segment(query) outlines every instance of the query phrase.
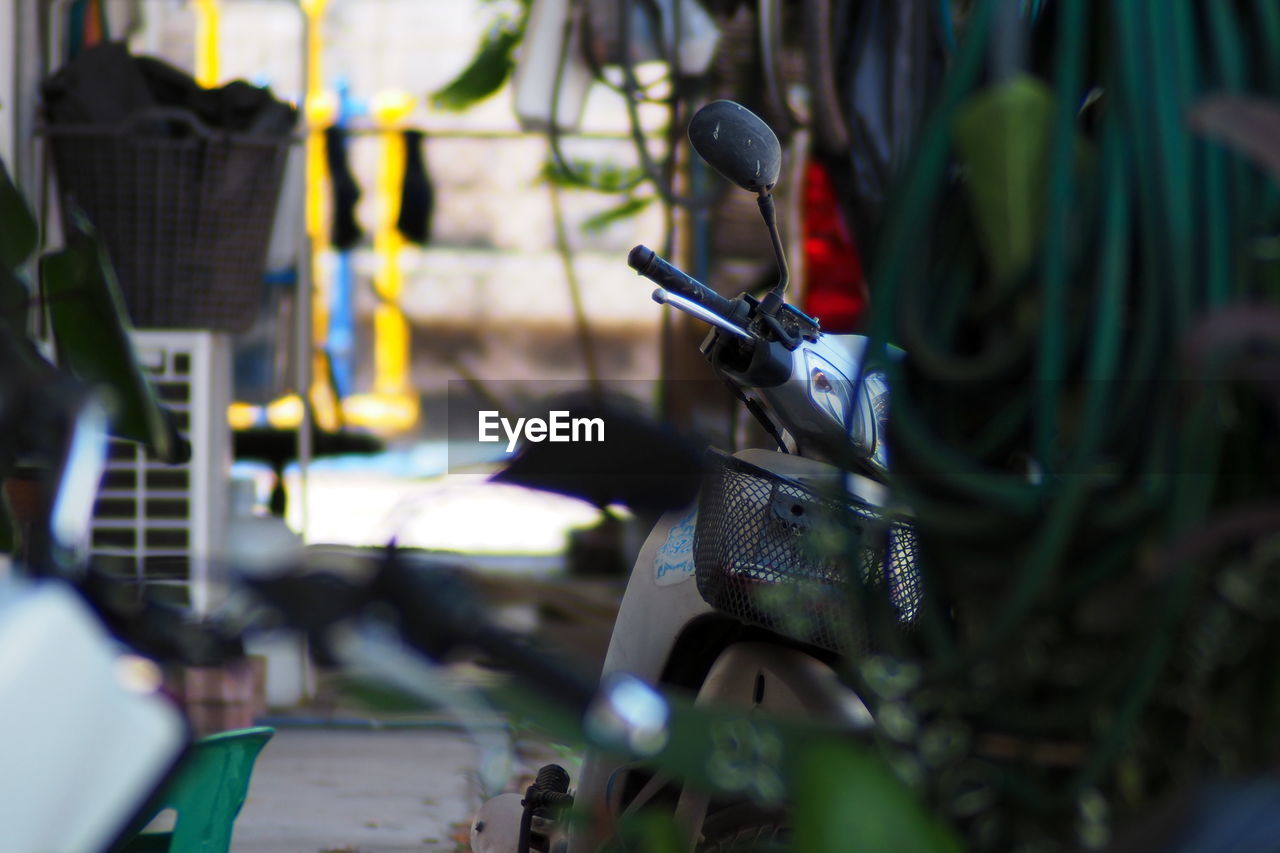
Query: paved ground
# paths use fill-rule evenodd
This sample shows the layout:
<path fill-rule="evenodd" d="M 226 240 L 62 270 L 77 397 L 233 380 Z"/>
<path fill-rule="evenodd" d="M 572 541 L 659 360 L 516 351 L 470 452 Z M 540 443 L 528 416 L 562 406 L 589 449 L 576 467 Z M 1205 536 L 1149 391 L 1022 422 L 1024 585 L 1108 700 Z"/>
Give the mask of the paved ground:
<path fill-rule="evenodd" d="M 425 729 L 382 731 L 280 728 L 258 759 L 246 804 L 237 822 L 232 849 L 236 853 L 397 853 L 458 850 L 450 836 L 456 822 L 466 821 L 480 800 L 473 769 L 477 764 L 477 751 L 464 735 L 453 730 Z"/>

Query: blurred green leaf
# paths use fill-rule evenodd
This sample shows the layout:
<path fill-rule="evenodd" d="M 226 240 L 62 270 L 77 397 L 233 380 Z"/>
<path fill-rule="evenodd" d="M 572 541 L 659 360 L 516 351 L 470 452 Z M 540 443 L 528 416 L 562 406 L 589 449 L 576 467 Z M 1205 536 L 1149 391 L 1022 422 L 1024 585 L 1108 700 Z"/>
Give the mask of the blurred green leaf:
<path fill-rule="evenodd" d="M 1202 100 L 1191 110 L 1188 118 L 1192 128 L 1206 137 L 1219 141 L 1255 162 L 1280 181 L 1280 101 L 1249 96 L 1219 95 Z"/>
<path fill-rule="evenodd" d="M 650 205 L 654 199 L 654 196 L 628 198 L 620 204 L 587 218 L 582 224 L 582 228 L 585 232 L 593 234 L 602 232 L 614 223 L 635 216 Z"/>
<path fill-rule="evenodd" d="M 25 337 L 28 331 L 27 319 L 30 296 L 27 286 L 21 278 L 8 266 L 0 265 L 0 329 L 6 330 L 8 334 L 17 337 Z"/>
<path fill-rule="evenodd" d="M 4 163 L 0 160 L 0 265 L 13 271 L 21 266 L 35 251 L 38 241 L 38 226 L 29 206 L 12 180 Z"/>
<path fill-rule="evenodd" d="M 949 853 L 963 849 L 961 843 L 951 831 L 925 810 L 918 800 L 892 773 L 879 758 L 849 745 L 837 745 L 829 742 L 824 746 L 811 746 L 803 758 L 794 799 L 794 849 L 798 851 L 894 851 L 898 853 Z"/>
<path fill-rule="evenodd" d="M 571 160 L 566 164 L 562 164 L 552 159 L 545 163 L 540 176 L 542 180 L 567 188 L 586 187 L 603 192 L 625 192 L 638 185 L 646 176 L 643 168 L 631 166 L 621 166 L 611 162 L 601 161 Z"/>
<path fill-rule="evenodd" d="M 489 97 L 498 91 L 510 76 L 514 68 L 513 51 L 523 37 L 523 21 L 518 28 L 496 27 L 487 34 L 476 55 L 468 66 L 457 77 L 431 95 L 432 104 L 437 108 L 454 111 L 462 111 Z"/>
<path fill-rule="evenodd" d="M 1006 279 L 1024 271 L 1030 263 L 1044 231 L 1046 170 L 1053 119 L 1053 94 L 1045 84 L 1033 77 L 1021 76 L 976 95 L 958 110 L 952 129 L 958 159 L 965 172 L 968 192 L 983 245 L 998 277 Z"/>
<path fill-rule="evenodd" d="M 618 831 L 627 848 L 648 853 L 680 853 L 689 849 L 673 815 L 659 810 L 651 810 L 625 816 L 619 821 Z"/>
<path fill-rule="evenodd" d="M 86 223 L 81 223 L 79 231 L 73 229 L 65 248 L 42 256 L 41 271 L 59 363 L 83 381 L 104 387 L 112 396 L 112 435 L 142 443 L 152 455 L 164 462 L 179 462 L 188 448 L 167 418 L 152 387 L 137 362 L 128 333 L 128 319 L 106 252 Z"/>

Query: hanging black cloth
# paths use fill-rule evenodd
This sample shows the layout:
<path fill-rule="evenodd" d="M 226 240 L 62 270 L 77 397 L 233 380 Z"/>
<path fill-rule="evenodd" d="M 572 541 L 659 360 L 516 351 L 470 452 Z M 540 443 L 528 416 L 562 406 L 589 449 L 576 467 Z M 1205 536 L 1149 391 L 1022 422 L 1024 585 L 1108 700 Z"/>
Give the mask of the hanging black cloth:
<path fill-rule="evenodd" d="M 355 216 L 355 208 L 361 194 L 358 186 L 352 174 L 348 160 L 347 133 L 341 127 L 331 126 L 325 130 L 325 149 L 327 166 L 330 176 L 333 202 L 330 241 L 333 247 L 340 250 L 349 250 L 356 246 L 363 235 Z"/>
<path fill-rule="evenodd" d="M 424 134 L 416 130 L 405 130 L 404 135 L 406 157 L 401 199 L 397 228 L 407 241 L 424 246 L 429 239 L 434 200 L 434 190 L 427 171 L 423 154 Z"/>

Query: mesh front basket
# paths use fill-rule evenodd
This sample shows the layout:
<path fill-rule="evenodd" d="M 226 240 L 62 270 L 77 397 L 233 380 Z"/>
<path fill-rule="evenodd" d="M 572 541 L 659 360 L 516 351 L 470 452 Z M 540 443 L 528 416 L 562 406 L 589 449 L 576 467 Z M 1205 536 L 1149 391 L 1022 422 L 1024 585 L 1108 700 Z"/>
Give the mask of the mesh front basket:
<path fill-rule="evenodd" d="M 211 132 L 192 117 L 175 111 L 152 111 L 117 127 L 59 125 L 46 129 L 57 177 L 64 223 L 70 225 L 73 211 L 83 211 L 106 245 L 132 321 L 136 326 L 241 331 L 251 324 L 260 301 L 266 257 L 290 138 L 245 136 Z"/>
<path fill-rule="evenodd" d="M 700 593 L 711 606 L 736 618 L 841 654 L 856 654 L 877 648 L 878 631 L 908 629 L 917 615 L 921 594 L 914 529 L 902 522 L 889 520 L 850 494 L 821 495 L 806 486 L 730 456 L 720 456 L 721 464 L 710 474 L 700 493 L 694 546 L 696 577 Z"/>

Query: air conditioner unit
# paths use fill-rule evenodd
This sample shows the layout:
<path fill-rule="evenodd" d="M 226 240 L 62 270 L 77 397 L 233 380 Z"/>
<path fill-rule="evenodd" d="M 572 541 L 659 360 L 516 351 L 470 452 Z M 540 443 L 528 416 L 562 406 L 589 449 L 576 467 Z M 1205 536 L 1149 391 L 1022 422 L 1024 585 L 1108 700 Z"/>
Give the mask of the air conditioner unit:
<path fill-rule="evenodd" d="M 172 411 L 192 446 L 192 458 L 185 464 L 169 465 L 150 460 L 138 444 L 113 439 L 108 449 L 108 459 L 94 512 L 92 550 L 95 556 L 109 559 L 136 577 L 140 585 L 162 589 L 202 614 L 212 607 L 223 572 L 216 559 L 227 523 L 231 439 L 226 414 L 231 398 L 231 340 L 227 334 L 205 331 L 135 330 L 132 337 L 137 355 L 166 407 Z"/>

